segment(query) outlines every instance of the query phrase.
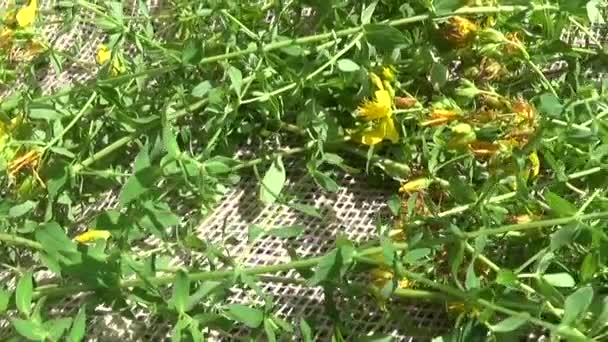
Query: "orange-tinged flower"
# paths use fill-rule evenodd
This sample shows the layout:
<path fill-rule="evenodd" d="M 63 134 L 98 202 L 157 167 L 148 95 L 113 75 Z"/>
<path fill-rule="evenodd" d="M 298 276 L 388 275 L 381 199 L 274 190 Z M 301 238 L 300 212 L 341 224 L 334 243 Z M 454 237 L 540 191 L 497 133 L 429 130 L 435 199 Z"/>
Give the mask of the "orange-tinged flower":
<path fill-rule="evenodd" d="M 516 54 L 521 52 L 522 40 L 521 34 L 518 32 L 510 32 L 506 34 L 505 33 L 506 43 L 505 47 L 504 49 L 506 54 L 511 55 Z"/>
<path fill-rule="evenodd" d="M 413 107 L 417 104 L 417 100 L 413 97 L 410 96 L 406 97 L 401 97 L 397 96 L 396 98 L 395 96 L 395 106 L 400 109 L 408 109 Z"/>
<path fill-rule="evenodd" d="M 482 157 L 487 156 L 492 156 L 496 154 L 500 151 L 500 145 L 484 141 L 476 140 L 469 145 L 470 150 L 474 155 Z"/>
<path fill-rule="evenodd" d="M 523 122 L 534 122 L 536 117 L 536 112 L 532 105 L 525 100 L 520 98 L 513 101 L 511 105 L 513 110 L 517 115 L 518 121 Z"/>
<path fill-rule="evenodd" d="M 447 40 L 451 43 L 456 46 L 463 46 L 470 42 L 478 28 L 476 24 L 469 20 L 463 17 L 457 16 L 449 18 L 445 33 Z"/>
<path fill-rule="evenodd" d="M 15 177 L 22 169 L 27 168 L 34 170 L 38 168 L 40 160 L 41 155 L 40 151 L 36 149 L 32 149 L 11 161 L 8 166 L 8 172 L 11 177 Z"/>
<path fill-rule="evenodd" d="M 5 50 L 6 50 L 10 49 L 12 45 L 13 31 L 13 30 L 6 28 L 4 28 L 0 34 L 0 49 Z"/>
<path fill-rule="evenodd" d="M 492 59 L 488 58 L 484 58 L 481 63 L 480 67 L 480 71 L 479 78 L 483 80 L 490 81 L 499 79 L 506 74 L 506 69 L 503 65 Z"/>
<path fill-rule="evenodd" d="M 31 25 L 35 21 L 37 10 L 37 0 L 30 0 L 29 4 L 18 11 L 16 15 L 16 19 L 19 26 L 23 28 Z"/>
<path fill-rule="evenodd" d="M 420 126 L 435 126 L 447 123 L 457 119 L 460 117 L 460 114 L 455 111 L 451 109 L 447 109 L 433 108 L 431 110 L 431 114 L 429 119 L 422 122 Z"/>

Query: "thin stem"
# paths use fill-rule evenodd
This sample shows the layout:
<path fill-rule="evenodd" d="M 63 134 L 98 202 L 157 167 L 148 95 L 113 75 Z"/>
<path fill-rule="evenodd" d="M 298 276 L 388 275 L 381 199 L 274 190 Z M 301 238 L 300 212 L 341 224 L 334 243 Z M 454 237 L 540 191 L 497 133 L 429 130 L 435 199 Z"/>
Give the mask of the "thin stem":
<path fill-rule="evenodd" d="M 324 70 L 329 66 L 333 64 L 342 56 L 361 40 L 363 33 L 359 33 L 352 41 L 329 60 L 320 67 L 307 76 L 304 80 L 308 81 L 320 73 Z M 289 84 L 273 91 L 254 98 L 243 100 L 241 103 L 243 104 L 255 102 L 262 100 L 268 100 L 271 96 L 275 96 L 292 89 L 297 86 L 297 82 L 293 82 Z"/>
<path fill-rule="evenodd" d="M 0 233 L 0 241 L 4 244 L 16 246 L 21 246 L 30 248 L 36 250 L 42 250 L 43 246 L 39 243 L 35 241 L 24 238 L 14 235 L 4 233 Z"/>
<path fill-rule="evenodd" d="M 323 41 L 347 36 L 364 31 L 364 26 L 357 26 L 336 31 L 302 37 L 290 40 L 285 40 L 268 43 L 260 47 L 252 46 L 244 49 L 204 58 L 199 61 L 198 65 L 203 65 L 215 62 L 233 59 L 257 52 L 268 52 L 287 47 L 291 45 L 301 45 L 317 43 Z M 542 5 L 538 6 L 490 6 L 464 7 L 451 12 L 445 13 L 436 17 L 429 13 L 394 20 L 386 21 L 385 24 L 391 26 L 396 27 L 424 21 L 432 19 L 437 20 L 455 15 L 470 15 L 488 13 L 495 13 L 518 12 L 529 10 L 556 10 L 556 7 L 549 5 Z M 148 74 L 147 70 L 137 74 L 123 75 L 107 79 L 102 82 L 105 84 L 110 84 L 142 76 L 141 73 Z M 172 71 L 180 66 L 169 66 L 151 71 L 151 73 L 162 73 Z"/>
<path fill-rule="evenodd" d="M 582 215 L 578 215 L 567 217 L 554 219 L 534 221 L 532 222 L 521 224 L 506 225 L 496 228 L 487 229 L 470 232 L 462 232 L 464 238 L 471 239 L 481 236 L 498 235 L 516 231 L 528 230 L 567 224 L 578 221 L 600 219 L 604 219 L 608 218 L 608 211 L 603 212 Z"/>
<path fill-rule="evenodd" d="M 300 269 L 313 267 L 319 263 L 325 256 L 318 256 L 290 262 L 271 265 L 246 268 L 240 271 L 247 275 L 257 275 L 275 273 L 296 269 Z M 103 289 L 103 287 L 94 285 L 81 285 L 65 286 L 61 284 L 55 284 L 41 286 L 36 288 L 33 294 L 33 298 L 39 298 L 45 296 L 52 297 L 69 295 L 82 292 L 98 290 Z M 146 279 L 137 279 L 123 280 L 118 283 L 117 287 L 123 289 L 139 286 L 146 284 L 163 285 L 172 283 L 176 280 L 174 275 L 167 275 L 163 276 L 150 277 Z M 189 272 L 189 279 L 192 281 L 198 281 L 219 280 L 235 275 L 235 270 L 225 270 L 194 272 Z M 358 252 L 357 255 L 364 256 L 376 254 L 382 252 L 383 248 L 377 246 L 364 249 Z M 404 250 L 408 247 L 406 243 L 394 243 L 395 250 Z"/>
<path fill-rule="evenodd" d="M 82 117 L 86 112 L 86 111 L 96 98 L 98 94 L 94 91 L 88 100 L 82 108 L 72 120 L 68 124 L 63 131 L 49 142 L 43 149 L 43 151 L 46 151 L 63 138 L 63 137 Z"/>

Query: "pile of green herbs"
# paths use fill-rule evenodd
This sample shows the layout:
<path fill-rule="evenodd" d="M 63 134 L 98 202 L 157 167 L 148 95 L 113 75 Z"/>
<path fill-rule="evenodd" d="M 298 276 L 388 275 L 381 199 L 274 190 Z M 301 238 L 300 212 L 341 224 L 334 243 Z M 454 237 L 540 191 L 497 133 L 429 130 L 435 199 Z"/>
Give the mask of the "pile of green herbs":
<path fill-rule="evenodd" d="M 604 0 L 541 0 L 293 1 L 173 0 L 156 9 L 144 2 L 65 0 L 46 6 L 32 0 L 7 2 L 0 25 L 0 117 L 0 261 L 4 285 L 0 285 L 0 317 L 11 321 L 12 335 L 6 340 L 77 341 L 86 338 L 93 308 L 103 302 L 119 310 L 140 305 L 173 324 L 172 340 L 205 340 L 212 331 L 226 331 L 239 326 L 250 327 L 251 339 L 312 339 L 315 327 L 307 317 L 295 322 L 275 314 L 271 299 L 261 306 L 228 303 L 230 287 L 256 289 L 263 276 L 294 269 L 303 277 L 292 281 L 324 288 L 335 341 L 352 340 L 366 332 L 347 331 L 332 307 L 334 293 L 375 297 L 380 308 L 406 298 L 444 303 L 455 323 L 452 330 L 434 337 L 436 341 L 514 340 L 541 329 L 557 340 L 579 341 L 604 340 L 608 335 L 608 300 L 606 286 L 608 200 L 606 171 L 608 148 L 606 84 L 596 77 L 606 59 L 604 44 L 593 32 L 593 25 L 603 23 Z M 395 223 L 381 225 L 366 247 L 341 239 L 328 255 L 262 267 L 239 265 L 219 246 L 196 237 L 197 222 L 214 210 L 215 203 L 247 173 L 259 182 L 259 206 L 277 202 L 315 216 L 316 208 L 298 204 L 298 195 L 283 191 L 289 173 L 283 160 L 297 157 L 322 191 L 337 191 L 336 174 L 340 170 L 394 185 L 394 195 L 387 199 Z M 78 45 L 66 49 L 48 35 L 50 26 L 61 32 L 81 29 L 84 25 L 102 33 L 103 40 L 88 60 Z M 71 69 L 90 72 L 89 79 L 50 92 L 40 84 L 40 75 Z M 177 251 L 202 253 L 207 263 L 175 269 L 161 268 L 158 260 Z M 60 317 L 49 314 L 54 304 L 79 294 L 93 292 L 76 314 Z M 365 272 L 375 278 L 368 284 L 353 284 L 351 274 Z M 160 241 L 153 251 L 134 248 L 150 236 Z M 52 283 L 38 284 L 36 274 L 45 269 L 53 274 Z M 102 197 L 117 195 L 115 206 L 95 208 Z"/>

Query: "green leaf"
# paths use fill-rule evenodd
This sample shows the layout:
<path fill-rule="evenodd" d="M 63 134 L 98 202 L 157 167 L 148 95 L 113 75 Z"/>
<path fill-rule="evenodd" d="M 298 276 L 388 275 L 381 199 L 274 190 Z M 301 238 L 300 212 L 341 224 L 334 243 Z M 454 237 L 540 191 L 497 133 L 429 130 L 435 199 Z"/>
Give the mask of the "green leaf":
<path fill-rule="evenodd" d="M 257 309 L 253 308 L 240 304 L 231 304 L 227 306 L 227 312 L 229 316 L 233 319 L 242 323 L 251 328 L 256 328 L 260 326 L 264 320 L 264 316 L 263 312 Z"/>
<path fill-rule="evenodd" d="M 465 277 L 465 284 L 468 290 L 479 288 L 480 286 L 480 281 L 478 277 L 476 276 L 474 266 L 474 262 L 470 263 L 467 269 Z"/>
<path fill-rule="evenodd" d="M 64 318 L 60 318 L 47 321 L 43 325 L 45 330 L 48 332 L 49 338 L 52 341 L 59 341 L 69 327 L 72 323 L 72 319 L 68 317 Z"/>
<path fill-rule="evenodd" d="M 594 296 L 594 292 L 592 287 L 588 286 L 577 290 L 566 298 L 564 305 L 564 315 L 562 319 L 561 324 L 566 325 L 571 325 L 581 318 L 588 309 L 592 302 Z"/>
<path fill-rule="evenodd" d="M 602 14 L 602 10 L 601 8 L 605 6 L 603 1 L 599 0 L 591 0 L 586 4 L 587 14 L 589 21 L 594 24 L 605 24 L 605 21 Z"/>
<path fill-rule="evenodd" d="M 385 263 L 392 266 L 394 264 L 395 256 L 396 251 L 390 239 L 385 237 L 382 237 L 381 241 L 382 253 L 384 260 Z"/>
<path fill-rule="evenodd" d="M 203 81 L 196 86 L 192 89 L 191 94 L 194 97 L 199 98 L 203 98 L 212 88 L 212 84 L 208 81 Z"/>
<path fill-rule="evenodd" d="M 542 113 L 552 117 L 556 118 L 560 117 L 564 107 L 559 99 L 554 94 L 546 93 L 540 96 L 540 105 L 539 109 Z"/>
<path fill-rule="evenodd" d="M 241 93 L 243 80 L 242 74 L 240 70 L 232 66 L 230 66 L 227 72 L 231 82 L 232 86 L 236 93 L 239 98 L 241 97 Z"/>
<path fill-rule="evenodd" d="M 391 212 L 394 216 L 398 216 L 400 212 L 401 208 L 401 199 L 398 195 L 394 194 L 389 197 L 387 204 Z"/>
<path fill-rule="evenodd" d="M 361 24 L 369 24 L 370 22 L 376 7 L 378 3 L 378 0 L 375 0 L 363 9 L 361 16 Z"/>
<path fill-rule="evenodd" d="M 30 340 L 35 341 L 44 341 L 48 338 L 48 334 L 40 323 L 33 321 L 24 320 L 18 319 L 14 319 L 11 321 L 16 330 L 21 336 L 25 337 Z"/>
<path fill-rule="evenodd" d="M 556 287 L 569 288 L 573 287 L 577 284 L 570 274 L 566 273 L 555 273 L 553 274 L 546 274 L 542 276 L 545 281 L 551 285 Z"/>
<path fill-rule="evenodd" d="M 496 279 L 496 282 L 501 285 L 506 286 L 515 286 L 517 283 L 517 278 L 516 274 L 512 271 L 511 270 L 503 268 L 498 271 Z"/>
<path fill-rule="evenodd" d="M 175 159 L 179 157 L 181 153 L 176 137 L 170 124 L 169 123 L 165 123 L 162 128 L 163 142 L 169 156 Z"/>
<path fill-rule="evenodd" d="M 403 262 L 407 264 L 413 264 L 422 259 L 426 257 L 431 254 L 431 249 L 429 248 L 417 248 L 419 249 L 414 249 L 407 252 L 403 258 Z"/>
<path fill-rule="evenodd" d="M 78 342 L 82 341 L 85 335 L 86 327 L 86 307 L 84 306 L 79 309 L 78 313 L 73 322 L 68 338 L 68 342 Z"/>
<path fill-rule="evenodd" d="M 36 207 L 37 203 L 29 200 L 14 206 L 10 208 L 9 213 L 9 217 L 14 218 L 20 217 L 28 213 L 33 209 Z"/>
<path fill-rule="evenodd" d="M 432 2 L 437 14 L 443 14 L 441 13 L 451 12 L 457 9 L 466 5 L 468 1 L 464 0 L 436 0 Z"/>
<path fill-rule="evenodd" d="M 260 186 L 260 200 L 265 204 L 269 204 L 274 203 L 282 190 L 285 184 L 286 178 L 286 172 L 281 158 L 279 157 L 274 160 L 269 169 L 267 170 L 265 175 Z"/>
<path fill-rule="evenodd" d="M 384 24 L 368 24 L 364 26 L 365 36 L 368 42 L 375 46 L 379 51 L 384 52 L 390 52 L 396 47 L 401 44 L 405 43 L 405 38 L 401 32 L 397 29 L 391 26 Z"/>
<path fill-rule="evenodd" d="M 353 61 L 349 59 L 341 59 L 337 61 L 337 65 L 338 69 L 344 72 L 354 72 L 360 70 L 360 68 L 358 64 L 357 64 Z"/>
<path fill-rule="evenodd" d="M 188 303 L 188 299 L 190 290 L 190 281 L 188 275 L 184 271 L 180 270 L 177 273 L 173 287 L 171 302 L 176 311 L 181 314 L 185 313 L 186 308 Z"/>
<path fill-rule="evenodd" d="M 317 209 L 313 206 L 305 204 L 297 203 L 289 203 L 288 205 L 289 207 L 309 216 L 314 217 L 320 219 L 322 218 L 322 216 Z"/>
<path fill-rule="evenodd" d="M 268 342 L 275 342 L 277 341 L 276 334 L 275 330 L 276 330 L 275 326 L 271 319 L 264 319 L 264 328 Z"/>
<path fill-rule="evenodd" d="M 313 336 L 312 331 L 309 325 L 304 318 L 300 318 L 299 324 L 301 333 L 302 334 L 302 338 L 304 342 L 312 342 L 313 340 Z"/>
<path fill-rule="evenodd" d="M 304 232 L 305 228 L 304 226 L 300 225 L 291 225 L 293 226 L 280 227 L 271 229 L 267 231 L 266 232 L 267 235 L 279 238 L 292 238 L 296 237 L 300 235 Z"/>
<path fill-rule="evenodd" d="M 307 281 L 310 286 L 315 286 L 335 275 L 339 271 L 340 265 L 340 256 L 339 249 L 334 249 L 329 253 L 325 255 L 317 265 L 314 273 L 312 277 Z"/>
<path fill-rule="evenodd" d="M 8 306 L 12 293 L 6 290 L 2 289 L 0 289 L 0 314 L 2 314 L 7 311 Z"/>
<path fill-rule="evenodd" d="M 69 239 L 61 226 L 55 222 L 50 222 L 39 226 L 35 234 L 36 240 L 41 243 L 44 250 L 51 255 L 54 255 L 61 252 L 74 253 L 78 252 L 76 245 L 73 241 Z"/>
<path fill-rule="evenodd" d="M 598 270 L 600 261 L 599 256 L 595 253 L 590 253 L 585 256 L 581 265 L 580 276 L 582 281 L 588 281 L 592 279 Z"/>
<path fill-rule="evenodd" d="M 545 195 L 545 199 L 553 211 L 557 216 L 564 217 L 568 217 L 573 216 L 577 213 L 578 209 L 573 204 L 556 194 L 552 192 L 547 192 Z"/>
<path fill-rule="evenodd" d="M 119 196 L 119 202 L 120 206 L 124 207 L 137 199 L 141 198 L 145 194 L 154 186 L 158 175 L 158 169 L 155 167 L 148 167 L 136 172 L 136 173 L 129 177 L 122 189 Z"/>
<path fill-rule="evenodd" d="M 30 106 L 29 118 L 37 120 L 41 120 L 52 121 L 56 120 L 61 119 L 64 115 L 57 111 L 57 109 L 50 105 L 46 104 L 34 104 L 31 108 Z"/>
<path fill-rule="evenodd" d="M 321 187 L 330 192 L 336 192 L 339 190 L 339 186 L 331 177 L 326 174 L 322 172 L 318 171 L 315 170 L 312 174 L 312 175 L 314 179 Z"/>
<path fill-rule="evenodd" d="M 447 83 L 448 79 L 449 70 L 446 66 L 440 63 L 435 63 L 432 67 L 430 71 L 430 78 L 431 82 L 436 89 L 440 89 L 442 87 Z"/>
<path fill-rule="evenodd" d="M 576 228 L 565 226 L 554 232 L 551 236 L 551 240 L 550 245 L 551 251 L 555 251 L 559 249 L 572 243 L 577 232 Z"/>
<path fill-rule="evenodd" d="M 15 303 L 19 311 L 25 315 L 29 317 L 31 310 L 32 301 L 33 285 L 33 280 L 31 272 L 27 272 L 18 281 L 15 293 Z"/>
<path fill-rule="evenodd" d="M 601 310 L 593 324 L 592 328 L 591 329 L 594 336 L 596 332 L 605 327 L 608 323 L 608 297 L 603 297 L 601 301 Z"/>
<path fill-rule="evenodd" d="M 504 320 L 497 324 L 490 327 L 492 331 L 497 332 L 509 332 L 517 329 L 527 322 L 527 318 L 523 317 L 516 316 L 512 316 Z"/>

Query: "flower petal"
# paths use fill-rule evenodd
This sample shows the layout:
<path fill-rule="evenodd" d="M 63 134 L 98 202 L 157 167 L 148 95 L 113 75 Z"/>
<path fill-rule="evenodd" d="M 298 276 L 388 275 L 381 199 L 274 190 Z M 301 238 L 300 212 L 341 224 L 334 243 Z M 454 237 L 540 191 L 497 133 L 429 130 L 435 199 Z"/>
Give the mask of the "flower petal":
<path fill-rule="evenodd" d="M 101 65 L 105 63 L 111 59 L 111 51 L 106 45 L 102 44 L 101 43 L 98 47 L 96 55 L 96 62 Z"/>
<path fill-rule="evenodd" d="M 98 240 L 107 240 L 111 235 L 109 231 L 105 230 L 91 230 L 74 237 L 74 241 L 81 243 L 86 243 Z"/>
<path fill-rule="evenodd" d="M 387 108 L 387 112 L 391 112 L 392 98 L 388 90 L 378 90 L 377 92 L 376 90 L 374 94 L 375 98 L 375 102 L 382 106 Z M 389 114 L 391 113 L 387 113 L 387 117 Z"/>
<path fill-rule="evenodd" d="M 378 125 L 372 130 L 364 133 L 361 137 L 361 142 L 366 145 L 375 145 L 383 141 L 385 135 L 383 134 L 385 133 L 383 128 L 382 125 Z"/>
<path fill-rule="evenodd" d="M 381 126 L 382 125 L 384 129 L 384 136 L 388 139 L 393 143 L 397 143 L 399 140 L 399 134 L 397 130 L 396 129 L 393 119 L 389 117 L 388 117 L 384 119 L 383 118 Z"/>
<path fill-rule="evenodd" d="M 29 4 L 21 9 L 17 12 L 16 17 L 17 22 L 20 27 L 26 27 L 31 25 L 34 21 L 36 16 L 37 8 L 37 0 L 31 0 Z"/>

